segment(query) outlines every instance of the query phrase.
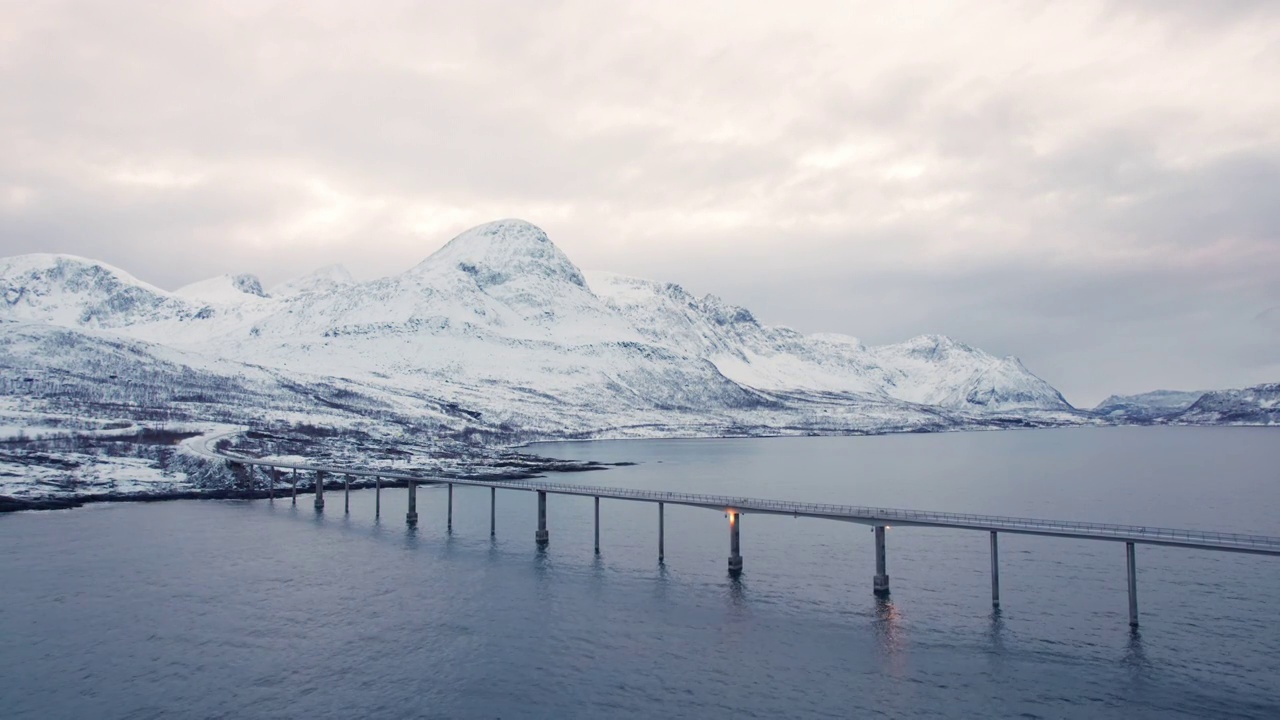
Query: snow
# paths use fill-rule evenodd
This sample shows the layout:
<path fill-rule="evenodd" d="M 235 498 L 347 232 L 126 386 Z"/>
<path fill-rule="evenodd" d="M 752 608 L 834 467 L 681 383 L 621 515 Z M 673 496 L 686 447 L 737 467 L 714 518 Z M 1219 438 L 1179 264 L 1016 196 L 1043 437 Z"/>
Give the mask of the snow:
<path fill-rule="evenodd" d="M 1206 392 L 1183 412 L 1170 417 L 1168 421 L 1182 424 L 1225 424 L 1248 425 L 1274 425 L 1280 422 L 1280 383 L 1269 383 L 1246 388 Z"/>
<path fill-rule="evenodd" d="M 27 462 L 17 463 L 0 458 L 0 494 L 21 499 L 40 499 L 54 497 L 84 497 L 98 495 L 148 495 L 190 489 L 186 475 L 180 472 L 164 472 L 151 459 L 132 457 L 115 457 L 98 454 L 68 452 L 58 454 L 57 459 L 64 467 L 46 467 Z"/>
<path fill-rule="evenodd" d="M 0 424 L 0 442 L 20 440 L 45 440 L 63 438 L 95 437 L 99 438 L 120 437 L 128 437 L 138 434 L 140 427 L 136 423 L 130 422 L 120 423 L 118 427 L 107 427 L 89 430 L 43 425 L 27 422 L 27 423 L 7 425 Z"/>
<path fill-rule="evenodd" d="M 225 275 L 190 284 L 176 291 L 173 295 L 197 302 L 232 305 L 249 302 L 249 298 L 265 298 L 267 294 L 263 291 L 261 283 L 255 276 L 248 274 Z"/>
<path fill-rule="evenodd" d="M 326 291 L 338 287 L 354 285 L 356 281 L 347 269 L 339 264 L 321 268 L 307 275 L 281 284 L 272 288 L 271 293 L 272 297 L 285 297 Z"/>
<path fill-rule="evenodd" d="M 806 336 L 788 328 L 764 326 L 747 310 L 710 295 L 697 299 L 681 287 L 609 273 L 587 273 L 591 287 L 618 312 L 627 316 L 647 340 L 713 363 L 723 375 L 743 385 L 768 391 L 800 391 L 872 394 L 908 402 L 958 408 L 1000 410 L 1027 408 L 1066 410 L 1071 408 L 1052 387 L 1030 373 L 1014 358 L 998 358 L 942 336 L 921 336 L 897 345 L 867 347 L 853 337 L 828 333 Z"/>
<path fill-rule="evenodd" d="M 167 292 L 139 280 L 119 269 L 106 264 L 71 255 L 49 254 L 31 254 L 0 259 L 0 295 L 3 299 L 3 316 L 10 319 L 27 319 L 68 327 L 124 326 L 154 318 L 181 314 L 185 308 Z"/>
<path fill-rule="evenodd" d="M 998 357 L 943 335 L 921 335 L 897 344 L 872 346 L 842 333 L 808 334 L 761 323 L 751 311 L 711 295 L 696 295 L 676 284 L 578 269 L 536 225 L 504 219 L 466 231 L 414 268 L 390 277 L 359 283 L 341 268 L 324 268 L 265 293 L 253 276 L 221 276 L 169 293 L 103 263 L 67 255 L 28 255 L 0 260 L 0 440 L 44 436 L 43 440 L 0 446 L 0 496 L 41 497 L 191 491 L 227 486 L 202 459 L 126 437 L 142 426 L 152 429 L 236 427 L 300 436 L 292 447 L 309 447 L 314 433 L 332 433 L 320 446 L 362 463 L 384 448 L 380 466 L 457 470 L 480 455 L 529 441 L 550 439 L 740 436 L 937 431 L 1135 421 L 1275 425 L 1280 422 L 1280 385 L 1199 394 L 1170 392 L 1111 398 L 1094 413 L 1080 412 L 1014 357 Z M 263 455 L 292 456 L 264 440 Z M 496 472 L 509 460 L 492 456 Z M 127 445 L 136 456 L 117 457 Z"/>
<path fill-rule="evenodd" d="M 921 336 L 896 345 L 866 346 L 853 337 L 829 333 L 810 335 L 760 323 L 750 311 L 710 295 L 696 296 L 677 285 L 605 273 L 582 273 L 536 225 L 510 218 L 468 230 L 404 274 L 358 283 L 339 268 L 326 269 L 285 284 L 268 296 L 252 276 L 222 276 L 168 294 L 103 263 L 62 256 L 26 256 L 0 261 L 0 286 L 17 299 L 0 306 L 0 370 L 41 380 L 41 397 L 66 396 L 182 414 L 201 406 L 221 420 L 258 424 L 310 417 L 316 422 L 351 428 L 390 418 L 513 439 L 560 437 L 890 431 L 1089 421 L 1014 358 L 999 358 L 943 336 Z"/>
<path fill-rule="evenodd" d="M 489 223 L 467 230 L 424 261 L 411 272 L 418 275 L 429 275 L 460 270 L 473 277 L 478 286 L 486 288 L 533 279 L 548 279 L 553 283 L 561 281 L 586 289 L 586 282 L 580 270 L 555 246 L 541 229 L 523 220 L 507 219 Z"/>
<path fill-rule="evenodd" d="M 1115 417 L 1122 417 L 1137 420 L 1147 420 L 1170 415 L 1184 411 L 1204 395 L 1206 391 L 1185 391 L 1158 390 L 1134 395 L 1111 395 L 1094 408 L 1094 412 Z"/>
<path fill-rule="evenodd" d="M 1160 390 L 1129 396 L 1111 395 L 1093 411 L 1116 421 L 1138 423 L 1244 425 L 1273 425 L 1280 421 L 1280 382 L 1244 388 L 1213 391 L 1182 391 Z"/>
<path fill-rule="evenodd" d="M 32 253 L 22 255 L 0 258 L 0 276 L 5 278 L 37 275 L 51 268 L 75 271 L 85 268 L 96 268 L 119 279 L 123 283 L 150 292 L 163 295 L 165 291 L 138 279 L 121 269 L 103 262 L 71 254 L 61 253 Z"/>

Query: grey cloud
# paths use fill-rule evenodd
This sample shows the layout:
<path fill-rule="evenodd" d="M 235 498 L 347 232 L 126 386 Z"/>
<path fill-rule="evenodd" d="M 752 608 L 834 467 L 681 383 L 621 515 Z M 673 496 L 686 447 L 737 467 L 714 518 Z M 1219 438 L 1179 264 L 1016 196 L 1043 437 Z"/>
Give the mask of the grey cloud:
<path fill-rule="evenodd" d="M 125 193 L 92 185 L 42 184 L 43 191 L 31 207 L 18 212 L 0 212 L 0 236 L 6 253 L 63 252 L 86 256 L 112 263 L 146 280 L 171 288 L 210 275 L 242 268 L 252 262 L 246 257 L 226 257 L 224 238 L 270 220 L 287 200 L 269 188 L 224 182 L 159 193 Z"/>
<path fill-rule="evenodd" d="M 1183 170 L 1164 169 L 1158 179 L 1153 179 L 1144 199 L 1117 217 L 1117 226 L 1125 230 L 1174 239 L 1184 244 L 1202 242 L 1206 239 L 1227 237 L 1262 241 L 1272 245 L 1278 252 L 1272 256 L 1272 261 L 1280 261 L 1280 180 L 1280 153 L 1236 153 L 1216 159 L 1202 167 Z M 1272 268 L 1280 271 L 1280 262 Z"/>
<path fill-rule="evenodd" d="M 1110 3 L 1112 13 L 1125 16 L 1155 17 L 1174 24 L 1180 29 L 1187 30 L 1203 27 L 1206 22 L 1218 26 L 1280 17 L 1280 8 L 1269 0 L 1235 0 L 1227 2 L 1200 2 L 1196 0 L 1121 0 Z"/>

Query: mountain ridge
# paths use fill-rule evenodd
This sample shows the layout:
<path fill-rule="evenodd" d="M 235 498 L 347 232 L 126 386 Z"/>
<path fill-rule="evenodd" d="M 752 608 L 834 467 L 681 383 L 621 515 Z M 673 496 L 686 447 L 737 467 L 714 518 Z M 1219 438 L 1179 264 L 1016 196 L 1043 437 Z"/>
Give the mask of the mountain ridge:
<path fill-rule="evenodd" d="M 187 365 L 222 374 L 237 363 L 290 378 L 339 378 L 384 393 L 401 393 L 470 409 L 476 417 L 550 436 L 606 432 L 617 426 L 688 427 L 776 427 L 783 431 L 852 432 L 1030 422 L 1056 424 L 1088 421 L 1053 388 L 1013 358 L 1000 358 L 944 336 L 926 334 L 895 345 L 867 346 L 855 338 L 831 333 L 805 335 L 786 327 L 762 325 L 751 311 L 711 295 L 696 296 L 677 285 L 605 273 L 583 273 L 537 226 L 509 218 L 468 229 L 403 274 L 357 283 L 340 271 L 314 273 L 269 294 L 252 275 L 221 276 L 169 293 L 104 264 L 40 259 L 0 263 L 0 291 L 18 299 L 0 308 L 1 319 L 107 333 L 181 351 Z M 40 271 L 40 264 L 62 266 L 64 272 Z"/>
<path fill-rule="evenodd" d="M 1264 383 L 1244 388 L 1200 391 L 1183 391 L 1159 390 L 1127 396 L 1112 395 L 1091 411 L 1116 421 L 1144 424 L 1211 425 L 1280 425 L 1280 383 Z"/>

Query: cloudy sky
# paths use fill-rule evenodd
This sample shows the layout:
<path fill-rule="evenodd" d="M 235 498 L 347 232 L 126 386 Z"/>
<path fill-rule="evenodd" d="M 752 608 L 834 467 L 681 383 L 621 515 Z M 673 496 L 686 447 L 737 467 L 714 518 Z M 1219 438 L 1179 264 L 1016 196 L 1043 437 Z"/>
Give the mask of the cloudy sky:
<path fill-rule="evenodd" d="M 507 216 L 535 221 L 580 266 L 668 280 L 747 306 L 766 322 L 890 343 L 924 332 L 946 333 L 996 353 L 1017 355 L 1080 406 L 1114 392 L 1225 387 L 1280 380 L 1280 3 L 1183 1 L 866 3 L 624 2 L 75 2 L 0 0 L 0 254 L 67 252 L 102 259 L 167 289 L 224 272 L 254 272 L 268 285 L 334 262 L 367 279 L 405 270 L 471 225 Z"/>

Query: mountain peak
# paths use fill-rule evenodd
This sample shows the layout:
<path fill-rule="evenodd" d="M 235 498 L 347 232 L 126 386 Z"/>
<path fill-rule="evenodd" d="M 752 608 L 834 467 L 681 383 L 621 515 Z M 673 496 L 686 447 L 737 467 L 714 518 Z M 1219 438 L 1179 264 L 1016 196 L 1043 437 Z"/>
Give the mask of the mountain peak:
<path fill-rule="evenodd" d="M 174 295 L 199 302 L 226 303 L 238 303 L 252 298 L 266 298 L 267 296 L 258 278 L 252 274 L 221 275 L 185 286 L 175 291 Z"/>
<path fill-rule="evenodd" d="M 975 349 L 964 343 L 955 340 L 947 336 L 938 334 L 924 334 L 912 338 L 899 344 L 898 347 L 908 354 L 917 358 L 927 360 L 941 360 L 947 358 L 952 352 L 973 353 Z"/>
<path fill-rule="evenodd" d="M 336 287 L 344 287 L 356 284 L 355 279 L 343 265 L 330 265 L 316 270 L 304 276 L 283 283 L 272 288 L 272 295 L 278 297 L 285 297 L 317 292 Z"/>
<path fill-rule="evenodd" d="M 108 264 L 72 255 L 40 253 L 0 259 L 0 296 L 5 300 L 0 306 L 0 316 L 16 319 L 35 320 L 66 326 L 88 325 L 117 326 L 142 318 L 180 310 L 181 301 L 175 299 L 168 293 Z"/>
<path fill-rule="evenodd" d="M 25 275 L 30 278 L 46 274 L 69 278 L 77 275 L 109 278 L 128 285 L 139 287 L 158 294 L 165 293 L 161 289 L 138 279 L 126 271 L 104 262 L 76 255 L 64 253 L 32 253 L 29 254 L 0 258 L 0 276 L 7 278 L 17 278 Z"/>
<path fill-rule="evenodd" d="M 460 271 L 472 277 L 481 288 L 487 288 L 523 278 L 541 278 L 566 281 L 585 289 L 587 285 L 582 273 L 551 241 L 543 230 L 529 222 L 517 219 L 505 219 L 484 224 L 470 229 L 457 236 L 416 268 L 417 272 L 439 272 Z"/>

